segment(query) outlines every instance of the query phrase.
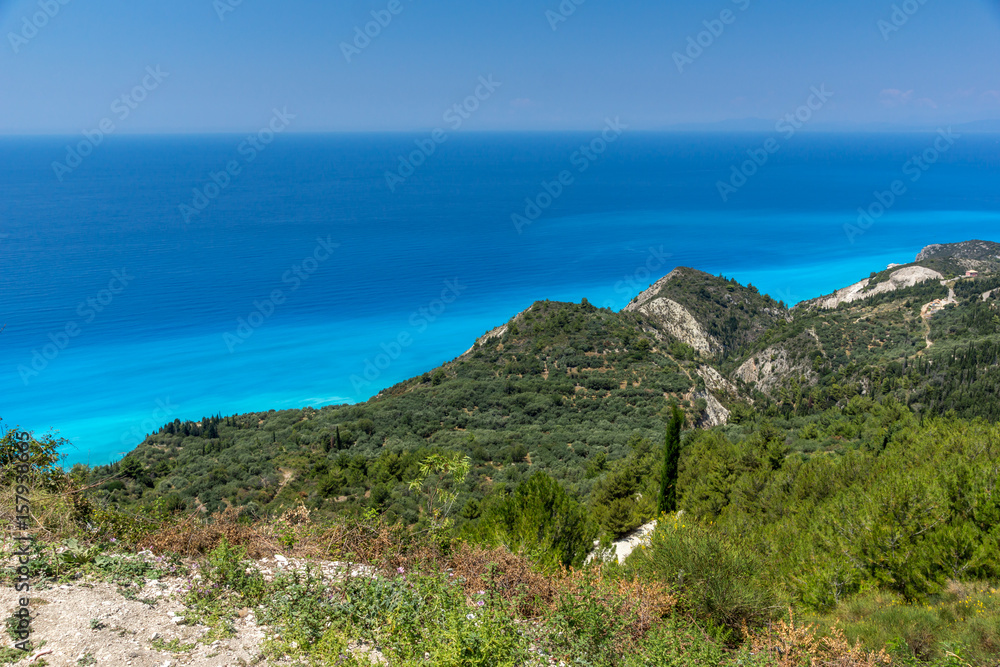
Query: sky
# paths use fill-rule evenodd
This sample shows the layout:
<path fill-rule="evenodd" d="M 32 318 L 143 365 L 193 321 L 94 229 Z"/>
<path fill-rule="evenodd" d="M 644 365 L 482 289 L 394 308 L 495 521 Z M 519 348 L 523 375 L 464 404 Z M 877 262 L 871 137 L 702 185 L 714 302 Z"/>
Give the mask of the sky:
<path fill-rule="evenodd" d="M 78 134 L 111 119 L 120 134 L 241 132 L 262 127 L 277 109 L 295 116 L 291 132 L 423 131 L 461 121 L 463 129 L 478 131 L 590 130 L 617 116 L 633 129 L 660 130 L 682 125 L 758 119 L 771 123 L 810 104 L 811 128 L 864 127 L 899 129 L 1000 119 L 1000 0 L 594 0 L 171 0 L 165 3 L 124 0 L 0 0 L 0 134 Z"/>

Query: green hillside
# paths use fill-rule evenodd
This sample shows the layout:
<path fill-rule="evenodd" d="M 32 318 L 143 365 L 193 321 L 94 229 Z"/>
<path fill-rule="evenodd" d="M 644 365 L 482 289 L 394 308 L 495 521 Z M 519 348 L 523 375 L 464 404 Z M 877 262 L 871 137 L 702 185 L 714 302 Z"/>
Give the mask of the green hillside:
<path fill-rule="evenodd" d="M 786 305 L 762 294 L 752 286 L 744 286 L 731 279 L 711 275 L 694 269 L 679 267 L 634 300 L 626 310 L 646 310 L 645 306 L 662 299 L 667 299 L 682 306 L 697 321 L 712 344 L 712 354 L 728 354 L 756 340 L 765 332 L 787 318 L 788 312 Z M 655 324 L 664 325 L 663 316 L 650 318 Z"/>
<path fill-rule="evenodd" d="M 948 297 L 949 288 L 933 280 L 828 309 L 801 307 L 791 310 L 750 288 L 691 269 L 677 269 L 618 313 L 584 304 L 539 302 L 451 363 L 385 390 L 368 404 L 205 418 L 199 423 L 169 423 L 116 466 L 89 471 L 92 478 L 122 473 L 100 488 L 107 502 L 135 504 L 162 498 L 172 507 L 201 508 L 210 513 L 234 505 L 256 515 L 301 502 L 320 512 L 339 513 L 376 509 L 394 521 L 415 524 L 423 518 L 408 485 L 429 453 L 454 453 L 469 457 L 472 472 L 458 493 L 459 523 L 477 520 L 485 504 L 541 470 L 591 507 L 603 530 L 618 535 L 654 517 L 655 449 L 671 404 L 682 406 L 688 427 L 712 425 L 728 414 L 729 431 L 742 432 L 761 419 L 782 420 L 787 446 L 809 457 L 814 452 L 844 451 L 860 446 L 854 439 L 816 437 L 816 421 L 845 408 L 854 397 L 897 401 L 918 416 L 949 415 L 995 419 L 1000 415 L 998 400 L 1000 333 L 996 294 L 984 301 L 982 294 L 1000 285 L 995 274 L 953 281 L 957 301 L 931 317 L 921 316 L 926 303 Z M 683 317 L 721 345 L 715 350 L 698 352 L 662 313 L 644 306 L 666 298 L 684 309 Z M 939 248 L 935 261 L 949 258 Z"/>
<path fill-rule="evenodd" d="M 105 485 L 113 500 L 149 500 L 160 497 L 213 511 L 231 503 L 259 511 L 302 500 L 312 507 L 333 512 L 375 506 L 406 522 L 418 521 L 417 505 L 406 487 L 420 461 L 430 452 L 458 452 L 473 459 L 473 472 L 461 495 L 464 516 L 475 517 L 479 500 L 504 484 L 515 485 L 535 470 L 544 470 L 578 495 L 587 496 L 600 476 L 616 461 L 627 457 L 637 439 L 658 437 L 663 412 L 672 401 L 680 401 L 695 419 L 704 402 L 690 396 L 705 384 L 696 373 L 692 350 L 677 342 L 673 351 L 644 332 L 642 315 L 614 313 L 585 304 L 540 302 L 516 319 L 503 334 L 477 344 L 469 353 L 432 372 L 388 389 L 365 405 L 271 412 L 166 425 L 115 467 L 125 471 L 125 478 Z"/>
<path fill-rule="evenodd" d="M 467 572 L 476 596 L 489 594 L 510 664 L 522 664 L 531 644 L 580 665 L 722 664 L 784 667 L 801 664 L 874 665 L 993 666 L 1000 651 L 1000 393 L 1000 273 L 994 263 L 995 244 L 971 242 L 929 248 L 911 265 L 890 268 L 836 294 L 789 309 L 750 287 L 684 267 L 671 272 L 618 313 L 583 303 L 540 302 L 482 338 L 451 363 L 387 389 L 365 404 L 254 413 L 167 424 L 118 463 L 62 473 L 53 467 L 59 441 L 43 439 L 32 444 L 47 513 L 37 521 L 47 533 L 201 555 L 241 573 L 225 538 L 257 550 L 263 544 L 370 564 L 387 578 L 356 589 L 324 592 L 329 606 L 302 611 L 298 581 L 254 584 L 252 595 L 227 578 L 198 594 L 197 605 L 218 620 L 249 604 L 279 624 L 309 613 L 315 631 L 275 650 L 310 653 L 310 664 L 329 664 L 327 631 L 345 646 L 356 631 L 417 665 L 424 641 L 447 653 L 455 640 L 415 622 L 403 637 L 377 629 L 399 621 L 384 595 L 401 596 L 455 624 L 468 616 L 451 573 Z M 597 537 L 607 543 L 656 518 L 660 521 L 646 544 L 619 566 L 582 566 Z M 0 443 L 0 473 L 14 480 L 11 434 Z M 479 647 L 480 662 L 445 661 L 440 664 L 494 664 L 495 650 Z M 676 431 L 667 428 L 676 407 L 683 423 L 678 460 Z M 398 577 L 416 562 L 424 568 L 415 578 Z M 66 554 L 82 553 L 76 542 L 66 542 Z"/>

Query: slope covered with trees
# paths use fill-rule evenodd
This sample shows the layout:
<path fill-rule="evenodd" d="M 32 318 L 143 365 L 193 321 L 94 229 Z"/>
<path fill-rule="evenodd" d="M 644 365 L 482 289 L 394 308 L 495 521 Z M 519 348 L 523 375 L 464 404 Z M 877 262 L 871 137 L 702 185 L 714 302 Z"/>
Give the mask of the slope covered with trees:
<path fill-rule="evenodd" d="M 54 467 L 57 440 L 33 442 L 37 487 L 64 500 L 44 521 L 145 546 L 166 543 L 195 524 L 227 536 L 266 534 L 291 548 L 300 540 L 329 545 L 355 532 L 388 549 L 387 530 L 403 540 L 387 551 L 398 561 L 410 549 L 456 564 L 479 548 L 481 586 L 517 553 L 520 572 L 536 583 L 583 564 L 598 537 L 606 542 L 658 517 L 648 545 L 634 552 L 623 565 L 566 576 L 544 622 L 560 649 L 594 665 L 685 664 L 685 646 L 700 646 L 715 664 L 793 664 L 787 660 L 824 655 L 842 665 L 990 665 L 1000 649 L 1000 398 L 1000 275 L 990 271 L 993 245 L 976 242 L 929 249 L 920 260 L 954 272 L 827 309 L 809 304 L 790 309 L 732 281 L 685 269 L 674 271 L 621 313 L 582 304 L 538 302 L 448 364 L 395 386 L 365 404 L 211 417 L 165 425 L 119 463 L 60 474 Z M 639 589 L 670 595 L 671 605 L 638 611 L 618 628 L 612 621 Z M 317 537 L 287 520 L 291 509 L 316 523 Z M 776 623 L 784 608 L 820 624 L 807 632 L 790 617 Z M 512 615 L 522 614 L 526 601 L 497 589 Z M 12 466 L 10 434 L 0 444 L 0 472 Z M 362 540 L 336 557 L 354 559 L 369 546 Z M 957 272 L 975 261 L 979 276 Z M 295 648 L 323 645 L 316 636 Z M 708 335 L 719 345 L 698 348 Z M 721 425 L 705 416 L 724 414 Z"/>
<path fill-rule="evenodd" d="M 95 480 L 114 472 L 116 478 L 100 487 L 106 502 L 144 504 L 160 499 L 170 507 L 202 508 L 209 512 L 236 505 L 255 515 L 300 502 L 321 512 L 338 513 L 375 509 L 407 524 L 421 521 L 420 510 L 406 486 L 427 454 L 447 452 L 469 457 L 472 468 L 456 503 L 459 523 L 478 520 L 488 499 L 508 493 L 537 472 L 544 472 L 591 509 L 604 531 L 618 535 L 655 516 L 663 461 L 658 446 L 673 405 L 681 406 L 686 429 L 703 422 L 711 404 L 729 409 L 730 432 L 760 418 L 788 421 L 787 444 L 802 454 L 848 450 L 858 444 L 840 435 L 826 436 L 830 411 L 843 410 L 856 397 L 899 403 L 917 416 L 948 415 L 997 419 L 1000 341 L 997 291 L 1000 281 L 995 274 L 953 280 L 944 286 L 933 280 L 831 309 L 797 308 L 791 311 L 752 289 L 693 270 L 679 269 L 642 295 L 641 303 L 665 297 L 682 306 L 699 325 L 727 344 L 715 354 L 698 353 L 683 336 L 665 332 L 657 314 L 634 308 L 617 313 L 587 304 L 539 302 L 451 363 L 385 390 L 366 404 L 203 418 L 199 423 L 168 423 L 119 463 L 87 473 Z M 925 304 L 948 297 L 953 289 L 956 301 L 929 316 Z M 950 260 L 945 247 L 934 251 L 934 261 Z"/>

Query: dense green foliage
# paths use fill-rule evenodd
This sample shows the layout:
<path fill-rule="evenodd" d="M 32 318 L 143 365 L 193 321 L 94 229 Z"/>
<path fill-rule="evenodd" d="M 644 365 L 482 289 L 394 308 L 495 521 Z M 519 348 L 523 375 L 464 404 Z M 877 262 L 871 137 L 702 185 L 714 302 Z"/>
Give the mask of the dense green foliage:
<path fill-rule="evenodd" d="M 545 660 L 570 656 L 580 665 L 684 665 L 697 655 L 708 664 L 799 664 L 787 653 L 769 654 L 756 643 L 764 628 L 795 637 L 802 628 L 777 620 L 789 607 L 828 626 L 835 621 L 871 649 L 889 648 L 895 664 L 988 664 L 1000 647 L 1000 435 L 1000 278 L 991 272 L 993 247 L 972 244 L 918 262 L 947 274 L 947 284 L 930 281 L 824 311 L 809 304 L 790 310 L 750 287 L 688 269 L 677 270 L 646 298 L 668 298 L 688 311 L 682 326 L 664 320 L 676 308 L 612 311 L 583 304 L 539 302 L 451 363 L 390 388 L 365 404 L 255 413 L 166 424 L 120 462 L 91 469 L 79 465 L 65 478 L 55 467 L 59 440 L 31 440 L 35 484 L 51 493 L 92 486 L 61 505 L 64 525 L 85 526 L 89 535 L 140 541 L 137 536 L 183 511 L 189 516 L 232 508 L 240 525 L 271 521 L 280 511 L 301 504 L 318 520 L 357 522 L 370 537 L 372 521 L 417 535 L 427 549 L 446 551 L 475 544 L 525 556 L 535 571 L 554 576 L 583 564 L 597 538 L 616 538 L 660 517 L 648 544 L 625 562 L 565 583 L 532 637 L 518 602 L 487 592 L 476 598 L 440 572 L 349 580 L 334 588 L 308 573 L 266 582 L 241 564 L 246 553 L 223 542 L 204 563 L 205 585 L 192 589 L 188 608 L 223 625 L 234 604 L 256 606 L 277 631 L 274 653 L 305 649 L 317 663 L 342 654 L 351 634 L 384 647 L 396 664 L 417 664 L 428 651 L 440 665 L 523 664 L 530 647 L 543 647 Z M 96 570 L 123 566 L 96 556 L 91 547 L 69 542 L 54 564 L 59 575 L 69 559 L 94 560 Z M 825 655 L 856 661 L 830 664 L 886 664 L 882 658 L 861 657 L 832 629 Z M 700 354 L 684 332 L 693 320 L 713 350 Z M 0 442 L 0 475 L 10 476 L 10 437 Z M 963 277 L 971 262 L 985 274 L 975 279 Z M 634 606 L 646 597 L 663 602 L 654 609 Z M 892 270 L 872 275 L 874 283 L 887 280 Z"/>
<path fill-rule="evenodd" d="M 658 514 L 672 513 L 677 510 L 677 485 L 678 473 L 681 451 L 681 433 L 683 425 L 683 416 L 679 409 L 675 407 L 672 412 L 670 421 L 667 427 L 665 437 L 662 468 L 658 501 Z"/>
<path fill-rule="evenodd" d="M 664 519 L 651 536 L 650 542 L 627 561 L 627 572 L 668 582 L 682 595 L 699 620 L 721 640 L 739 642 L 742 627 L 755 627 L 774 617 L 776 597 L 769 586 L 757 555 L 751 550 L 721 535 L 717 531 L 695 525 L 687 525 L 684 518 Z"/>
<path fill-rule="evenodd" d="M 740 541 L 749 540 L 770 571 L 770 578 L 795 600 L 813 608 L 827 608 L 856 593 L 873 587 L 896 592 L 912 601 L 939 593 L 947 580 L 998 580 L 1000 569 L 1000 427 L 954 419 L 929 419 L 921 426 L 914 415 L 893 402 L 880 405 L 859 397 L 825 427 L 859 438 L 859 446 L 840 456 L 781 456 L 784 434 L 767 425 L 748 439 L 726 437 L 723 433 L 702 433 L 689 443 L 681 478 L 682 506 L 696 521 L 713 522 L 718 531 Z"/>
<path fill-rule="evenodd" d="M 669 280 L 651 297 L 668 299 L 683 306 L 703 327 L 706 333 L 721 346 L 721 352 L 724 356 L 754 341 L 767 330 L 786 320 L 788 311 L 784 303 L 762 294 L 753 285 L 743 286 L 733 279 L 718 277 L 693 269 L 681 267 L 671 272 Z"/>
<path fill-rule="evenodd" d="M 961 280 L 955 285 L 958 302 L 925 320 L 921 316 L 921 307 L 933 299 L 947 296 L 948 289 L 933 281 L 830 310 L 797 310 L 793 321 L 769 331 L 757 343 L 724 366 L 730 371 L 753 356 L 787 354 L 789 370 L 775 379 L 774 386 L 765 396 L 755 387 L 745 387 L 763 401 L 763 409 L 771 414 L 810 414 L 843 404 L 855 395 L 867 395 L 879 400 L 892 397 L 921 414 L 945 414 L 951 410 L 964 417 L 1000 418 L 1000 401 L 995 400 L 1000 386 L 1000 312 L 997 298 L 984 301 L 981 296 L 992 284 L 991 279 Z"/>
<path fill-rule="evenodd" d="M 481 518 L 471 524 L 465 532 L 470 539 L 493 546 L 502 545 L 512 552 L 530 555 L 543 569 L 554 570 L 563 567 L 580 567 L 593 547 L 593 542 L 597 535 L 597 526 L 591 519 L 586 509 L 568 495 L 556 481 L 543 473 L 536 473 L 509 495 L 498 495 L 489 500 Z"/>
<path fill-rule="evenodd" d="M 394 386 L 364 405 L 258 413 L 167 424 L 120 463 L 78 473 L 92 483 L 114 476 L 99 487 L 98 498 L 112 504 L 218 509 L 237 505 L 248 516 L 259 516 L 299 502 L 324 514 L 379 512 L 391 520 L 414 524 L 433 521 L 409 487 L 429 455 L 452 453 L 470 458 L 470 470 L 460 483 L 433 475 L 426 481 L 455 494 L 454 522 L 481 524 L 485 509 L 500 507 L 513 489 L 542 471 L 586 509 L 603 532 L 620 536 L 658 515 L 666 461 L 651 450 L 671 416 L 670 404 L 680 404 L 688 427 L 706 422 L 709 397 L 731 408 L 729 436 L 762 439 L 754 420 L 806 420 L 786 433 L 767 436 L 807 458 L 817 453 L 849 451 L 862 441 L 840 414 L 857 396 L 897 403 L 918 417 L 950 414 L 994 420 L 1000 417 L 1000 322 L 997 299 L 981 299 L 998 280 L 991 275 L 954 283 L 958 303 L 924 321 L 920 307 L 949 290 L 932 281 L 831 310 L 798 308 L 791 312 L 755 290 L 693 270 L 676 270 L 657 294 L 683 305 L 725 348 L 712 358 L 700 355 L 684 341 L 660 332 L 661 322 L 641 312 L 613 312 L 582 304 L 539 302 L 491 338 L 479 341 L 468 353 L 435 371 Z M 764 385 L 743 382 L 735 369 L 750 360 L 788 360 Z M 705 386 L 707 366 L 736 381 L 736 392 Z"/>
<path fill-rule="evenodd" d="M 190 508 L 199 504 L 213 511 L 231 503 L 254 515 L 302 500 L 312 509 L 329 512 L 358 512 L 372 507 L 406 523 L 419 522 L 423 516 L 407 486 L 423 460 L 433 452 L 458 452 L 472 459 L 472 470 L 459 491 L 457 521 L 475 518 L 478 506 L 503 486 L 513 488 L 537 471 L 545 471 L 578 498 L 585 498 L 607 470 L 629 455 L 634 433 L 651 440 L 663 431 L 661 413 L 667 409 L 666 395 L 683 404 L 692 420 L 699 418 L 697 402 L 684 400 L 684 395 L 703 386 L 694 361 L 677 361 L 652 336 L 643 332 L 640 315 L 611 313 L 591 306 L 542 302 L 518 318 L 503 335 L 478 345 L 468 354 L 440 369 L 441 381 L 421 376 L 386 390 L 381 397 L 363 405 L 258 413 L 168 425 L 116 466 L 93 470 L 95 480 L 112 473 L 119 477 L 103 488 L 110 502 L 149 502 L 162 496 L 178 499 Z"/>

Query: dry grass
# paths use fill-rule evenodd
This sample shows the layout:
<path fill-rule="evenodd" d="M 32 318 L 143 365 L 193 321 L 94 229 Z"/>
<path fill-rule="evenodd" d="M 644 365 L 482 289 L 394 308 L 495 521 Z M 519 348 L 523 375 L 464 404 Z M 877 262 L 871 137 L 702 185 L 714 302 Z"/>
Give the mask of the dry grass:
<path fill-rule="evenodd" d="M 35 487 L 27 494 L 30 520 L 27 530 L 32 533 L 36 540 L 45 541 L 56 541 L 76 536 L 79 531 L 78 519 L 80 515 L 83 498 L 70 484 L 58 489 L 50 489 Z M 7 484 L 0 487 L 0 523 L 7 533 L 18 532 L 16 485 Z"/>
<path fill-rule="evenodd" d="M 441 561 L 438 552 L 416 537 L 405 526 L 391 526 L 379 521 L 368 522 L 348 519 L 320 526 L 313 522 L 308 509 L 301 505 L 287 511 L 276 520 L 260 519 L 248 522 L 235 507 L 209 517 L 194 513 L 157 526 L 139 542 L 139 546 L 160 553 L 170 553 L 197 558 L 211 551 L 225 539 L 228 544 L 245 548 L 249 557 L 258 558 L 280 554 L 290 557 L 344 561 L 367 564 L 386 571 L 402 566 L 412 570 L 424 563 L 435 563 Z"/>
<path fill-rule="evenodd" d="M 770 656 L 778 667 L 797 667 L 806 664 L 816 667 L 879 667 L 891 665 L 892 661 L 884 650 L 868 651 L 859 644 L 850 644 L 839 627 L 833 627 L 827 635 L 820 635 L 815 625 L 803 624 L 796 625 L 791 608 L 788 621 L 782 620 L 771 625 L 768 629 L 755 633 L 743 629 L 752 651 Z"/>
<path fill-rule="evenodd" d="M 665 583 L 657 580 L 634 577 L 623 577 L 612 573 L 606 566 L 599 564 L 583 570 L 576 570 L 570 573 L 563 587 L 563 595 L 582 601 L 588 599 L 593 609 L 595 603 L 607 613 L 627 622 L 615 638 L 615 651 L 625 656 L 637 650 L 642 639 L 660 622 L 677 609 L 678 599 Z"/>
<path fill-rule="evenodd" d="M 502 548 L 488 549 L 462 543 L 449 561 L 455 574 L 464 579 L 464 587 L 470 597 L 478 590 L 489 591 L 505 600 L 515 602 L 518 613 L 525 618 L 537 617 L 554 602 L 560 585 L 565 581 L 565 576 L 549 577 L 538 572 L 528 559 Z"/>
<path fill-rule="evenodd" d="M 139 546 L 159 554 L 172 553 L 188 557 L 198 557 L 208 553 L 217 547 L 223 539 L 231 545 L 244 547 L 252 558 L 257 558 L 282 552 L 277 543 L 258 526 L 238 521 L 238 511 L 230 507 L 209 521 L 196 514 L 190 514 L 182 518 L 156 528 L 139 541 Z"/>

